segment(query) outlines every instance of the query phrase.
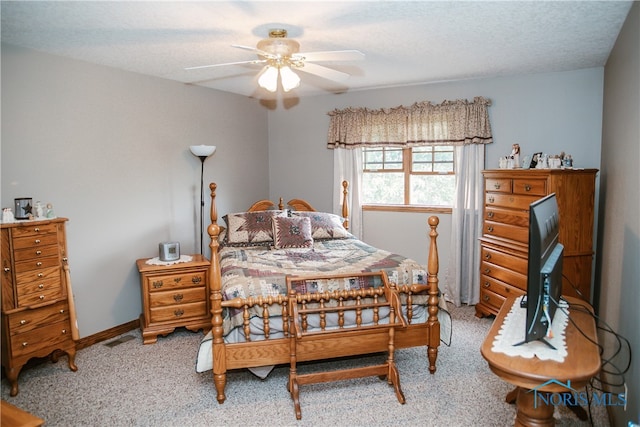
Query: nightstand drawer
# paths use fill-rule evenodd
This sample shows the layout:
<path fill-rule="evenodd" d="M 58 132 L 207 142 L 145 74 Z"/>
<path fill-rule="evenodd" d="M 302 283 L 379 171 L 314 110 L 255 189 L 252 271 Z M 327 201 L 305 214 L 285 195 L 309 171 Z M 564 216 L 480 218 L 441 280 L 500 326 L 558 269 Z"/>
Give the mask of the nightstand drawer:
<path fill-rule="evenodd" d="M 207 315 L 207 305 L 205 301 L 193 303 L 176 305 L 167 307 L 155 308 L 150 308 L 150 323 L 159 322 L 172 321 L 205 316 Z"/>
<path fill-rule="evenodd" d="M 198 271 L 196 272 L 190 272 L 175 274 L 170 274 L 159 276 L 150 276 L 146 277 L 148 292 L 156 292 L 179 288 L 199 286 L 203 286 L 205 282 L 205 271 Z"/>
<path fill-rule="evenodd" d="M 205 301 L 206 295 L 206 291 L 205 287 L 200 287 L 198 288 L 193 288 L 181 289 L 173 291 L 155 292 L 150 294 L 150 307 L 153 308 L 162 307 L 171 305 L 192 303 L 193 302 L 200 302 Z"/>

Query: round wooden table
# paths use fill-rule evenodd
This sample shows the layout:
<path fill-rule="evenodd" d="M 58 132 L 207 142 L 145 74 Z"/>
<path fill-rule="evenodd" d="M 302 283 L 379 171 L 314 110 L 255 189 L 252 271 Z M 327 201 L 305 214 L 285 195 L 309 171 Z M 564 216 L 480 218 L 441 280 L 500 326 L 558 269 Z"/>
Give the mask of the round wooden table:
<path fill-rule="evenodd" d="M 491 370 L 502 379 L 516 386 L 516 390 L 507 395 L 507 401 L 513 401 L 515 396 L 517 407 L 515 426 L 551 426 L 555 424 L 553 416 L 554 406 L 546 403 L 544 399 L 537 398 L 539 393 L 564 393 L 568 391 L 567 384 L 571 389 L 578 390 L 585 387 L 600 370 L 601 362 L 597 344 L 596 328 L 594 318 L 588 313 L 593 311 L 589 304 L 575 298 L 563 296 L 569 303 L 569 320 L 565 333 L 568 356 L 561 362 L 541 360 L 536 357 L 530 359 L 498 353 L 492 350 L 493 343 L 517 297 L 510 298 L 505 301 L 481 347 L 481 354 L 487 361 Z"/>

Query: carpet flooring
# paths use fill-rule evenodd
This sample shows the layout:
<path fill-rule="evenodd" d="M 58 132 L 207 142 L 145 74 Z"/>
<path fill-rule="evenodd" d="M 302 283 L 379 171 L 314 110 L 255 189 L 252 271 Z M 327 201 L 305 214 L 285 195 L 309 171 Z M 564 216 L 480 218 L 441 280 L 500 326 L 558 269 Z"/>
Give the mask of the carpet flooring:
<path fill-rule="evenodd" d="M 195 373 L 195 360 L 201 334 L 180 329 L 150 345 L 143 345 L 139 329 L 107 342 L 100 343 L 79 351 L 76 357 L 78 372 L 70 372 L 65 356 L 56 363 L 38 363 L 23 369 L 19 378 L 20 394 L 10 398 L 8 381 L 2 380 L 2 399 L 46 420 L 46 426 L 349 426 L 511 426 L 514 421 L 516 407 L 505 402 L 505 396 L 513 387 L 496 377 L 489 369 L 479 350 L 493 319 L 477 319 L 473 307 L 452 308 L 452 334 L 450 346 L 441 345 L 435 375 L 428 374 L 425 347 L 397 350 L 396 360 L 407 404 L 400 405 L 391 387 L 376 377 L 301 386 L 302 421 L 296 421 L 292 402 L 286 388 L 288 366 L 278 367 L 263 381 L 245 370 L 228 373 L 227 400 L 222 406 L 216 402 L 211 372 Z M 558 407 L 554 416 L 558 426 L 610 426 L 603 407 L 592 407 L 593 422 L 580 421 L 569 409 Z M 298 368 L 301 373 L 380 362 L 385 356 L 370 357 L 304 365 Z"/>

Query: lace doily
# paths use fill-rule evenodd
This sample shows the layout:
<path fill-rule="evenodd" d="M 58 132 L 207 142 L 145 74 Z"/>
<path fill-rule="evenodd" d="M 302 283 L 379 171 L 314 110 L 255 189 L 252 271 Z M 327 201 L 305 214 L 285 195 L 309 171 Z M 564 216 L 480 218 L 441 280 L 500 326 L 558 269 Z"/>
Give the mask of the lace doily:
<path fill-rule="evenodd" d="M 515 345 L 524 341 L 526 325 L 526 308 L 520 308 L 520 302 L 523 297 L 518 297 L 515 301 L 509 312 L 505 318 L 501 328 L 493 343 L 492 351 L 506 354 L 510 356 L 519 356 L 530 359 L 535 356 L 542 360 L 550 360 L 562 363 L 567 355 L 567 350 L 565 334 L 566 326 L 568 322 L 568 304 L 563 300 L 560 301 L 560 305 L 555 313 L 551 328 L 553 337 L 544 339 L 556 348 L 554 350 L 541 341 L 533 341 L 525 344 Z"/>
<path fill-rule="evenodd" d="M 168 261 L 161 261 L 158 256 L 147 260 L 145 263 L 149 265 L 166 265 L 164 266 L 171 265 L 181 263 L 191 262 L 193 258 L 192 256 L 188 255 L 181 255 L 179 259 L 178 260 Z"/>

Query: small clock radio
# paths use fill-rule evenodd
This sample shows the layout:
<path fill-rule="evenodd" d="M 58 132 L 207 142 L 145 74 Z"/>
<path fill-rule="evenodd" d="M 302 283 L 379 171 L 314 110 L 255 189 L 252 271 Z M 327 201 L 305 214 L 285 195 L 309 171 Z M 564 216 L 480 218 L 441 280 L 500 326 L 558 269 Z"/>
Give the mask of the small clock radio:
<path fill-rule="evenodd" d="M 180 259 L 180 247 L 179 242 L 160 242 L 159 245 L 159 261 L 175 261 Z"/>

